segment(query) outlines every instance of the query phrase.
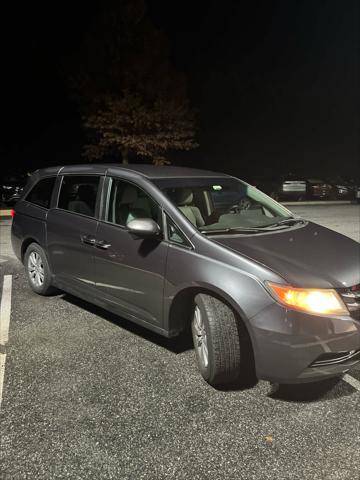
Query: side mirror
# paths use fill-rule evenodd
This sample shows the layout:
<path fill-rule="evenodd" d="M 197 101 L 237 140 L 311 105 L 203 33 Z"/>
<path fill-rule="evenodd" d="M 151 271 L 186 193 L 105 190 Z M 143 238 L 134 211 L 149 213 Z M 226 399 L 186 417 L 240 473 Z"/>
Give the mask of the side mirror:
<path fill-rule="evenodd" d="M 140 219 L 135 219 L 128 222 L 126 226 L 129 232 L 139 237 L 144 238 L 155 237 L 159 236 L 161 231 L 159 226 L 154 220 L 147 218 L 138 218 Z"/>

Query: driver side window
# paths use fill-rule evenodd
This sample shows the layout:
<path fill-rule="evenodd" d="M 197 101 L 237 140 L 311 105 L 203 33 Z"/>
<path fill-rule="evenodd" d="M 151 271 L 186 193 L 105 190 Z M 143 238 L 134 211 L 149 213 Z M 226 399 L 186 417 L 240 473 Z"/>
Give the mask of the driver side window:
<path fill-rule="evenodd" d="M 145 192 L 142 189 L 131 183 L 120 179 L 112 178 L 110 195 L 106 218 L 107 221 L 118 225 L 125 226 L 132 220 L 141 218 L 152 219 L 161 226 L 161 210 L 154 200 Z"/>

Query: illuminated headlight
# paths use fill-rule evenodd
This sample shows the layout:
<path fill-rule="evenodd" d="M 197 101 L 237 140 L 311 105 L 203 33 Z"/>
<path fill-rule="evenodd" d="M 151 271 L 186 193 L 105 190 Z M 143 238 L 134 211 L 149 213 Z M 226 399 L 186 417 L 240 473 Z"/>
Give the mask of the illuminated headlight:
<path fill-rule="evenodd" d="M 14 187 L 10 186 L 4 185 L 1 187 L 5 190 L 10 190 Z"/>
<path fill-rule="evenodd" d="M 294 309 L 314 314 L 331 315 L 349 315 L 349 312 L 342 300 L 336 291 L 332 289 L 313 289 L 293 288 L 295 287 L 281 285 L 268 282 L 267 284 L 276 299 L 282 304 Z"/>

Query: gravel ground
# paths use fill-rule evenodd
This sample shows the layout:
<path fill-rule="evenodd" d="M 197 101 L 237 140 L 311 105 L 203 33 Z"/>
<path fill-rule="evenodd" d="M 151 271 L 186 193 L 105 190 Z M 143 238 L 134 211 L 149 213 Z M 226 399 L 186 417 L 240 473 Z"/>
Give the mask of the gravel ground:
<path fill-rule="evenodd" d="M 1 274 L 13 274 L 13 296 L 9 343 L 6 348 L 7 355 L 3 401 L 1 413 L 1 455 L 0 480 L 35 479 L 227 479 L 359 479 L 360 463 L 360 392 L 340 379 L 315 385 L 283 387 L 274 395 L 269 396 L 269 384 L 261 381 L 248 389 L 240 391 L 218 391 L 205 384 L 196 370 L 194 353 L 188 341 L 167 340 L 87 303 L 65 294 L 49 297 L 38 297 L 29 290 L 21 265 L 12 257 L 8 244 L 10 223 L 2 221 L 0 244 Z M 294 212 L 359 239 L 359 207 L 351 205 L 330 207 L 291 207 Z M 360 381 L 360 366 L 350 373 Z"/>

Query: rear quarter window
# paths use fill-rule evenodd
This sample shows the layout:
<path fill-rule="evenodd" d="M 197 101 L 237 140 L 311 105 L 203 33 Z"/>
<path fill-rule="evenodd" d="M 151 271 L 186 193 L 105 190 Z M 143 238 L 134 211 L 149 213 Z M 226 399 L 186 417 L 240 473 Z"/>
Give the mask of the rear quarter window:
<path fill-rule="evenodd" d="M 57 177 L 49 177 L 41 180 L 33 187 L 26 197 L 26 201 L 45 208 L 50 208 L 51 198 L 56 178 Z"/>

